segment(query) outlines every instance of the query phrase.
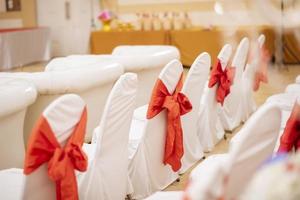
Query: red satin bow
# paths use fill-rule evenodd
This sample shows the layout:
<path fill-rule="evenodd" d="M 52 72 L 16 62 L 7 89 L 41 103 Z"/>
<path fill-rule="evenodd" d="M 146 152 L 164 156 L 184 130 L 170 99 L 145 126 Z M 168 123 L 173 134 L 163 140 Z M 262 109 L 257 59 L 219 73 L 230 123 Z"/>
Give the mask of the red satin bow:
<path fill-rule="evenodd" d="M 217 102 L 221 103 L 221 105 L 223 105 L 225 98 L 230 92 L 230 86 L 232 85 L 235 72 L 235 68 L 233 67 L 226 67 L 224 71 L 223 71 L 221 63 L 219 59 L 218 60 L 215 66 L 212 70 L 208 86 L 209 88 L 213 87 L 215 84 L 219 84 L 218 85 L 216 93 L 216 98 Z"/>
<path fill-rule="evenodd" d="M 258 67 L 256 70 L 254 78 L 253 86 L 253 90 L 256 91 L 258 90 L 261 82 L 266 83 L 268 83 L 268 77 L 267 72 L 268 64 L 270 59 L 270 55 L 268 51 L 265 47 L 262 47 L 260 51 L 261 51 L 261 57 L 259 62 Z"/>
<path fill-rule="evenodd" d="M 181 159 L 183 155 L 184 151 L 183 146 L 183 139 L 181 123 L 180 116 L 186 114 L 192 110 L 192 105 L 186 96 L 182 93 L 180 91 L 182 87 L 182 75 L 176 87 L 174 94 L 172 96 L 168 91 L 168 90 L 162 81 L 158 79 L 154 88 L 152 94 L 151 100 L 148 107 L 147 115 L 147 119 L 151 119 L 159 113 L 164 109 L 167 109 L 167 130 L 165 147 L 164 158 L 164 164 L 168 164 L 171 165 L 173 171 L 178 171 L 181 167 Z"/>
<path fill-rule="evenodd" d="M 290 152 L 294 146 L 296 151 L 299 147 L 300 149 L 300 105 L 296 102 L 294 106 L 291 114 L 286 124 L 286 126 L 284 130 L 284 132 L 280 139 L 280 146 L 278 150 L 278 152 Z"/>
<path fill-rule="evenodd" d="M 27 149 L 24 167 L 24 174 L 28 175 L 45 163 L 48 162 L 48 177 L 56 183 L 56 200 L 78 200 L 78 194 L 77 183 L 74 169 L 81 171 L 86 171 L 87 167 L 87 157 L 81 148 L 83 143 L 86 128 L 87 114 L 86 107 L 83 112 L 80 120 L 64 148 L 61 147 L 56 138 L 50 126 L 44 117 L 40 118 L 31 135 L 28 145 L 28 149 Z"/>

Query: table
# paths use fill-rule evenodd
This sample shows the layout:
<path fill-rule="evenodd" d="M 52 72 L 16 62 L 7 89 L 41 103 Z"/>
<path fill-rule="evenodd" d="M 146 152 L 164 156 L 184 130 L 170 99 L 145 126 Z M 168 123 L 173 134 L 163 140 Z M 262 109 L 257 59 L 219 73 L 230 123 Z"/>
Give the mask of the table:
<path fill-rule="evenodd" d="M 264 33 L 266 36 L 266 42 L 265 44 L 271 55 L 274 55 L 275 49 L 274 40 L 275 42 L 275 33 L 272 27 L 268 26 L 241 26 L 233 28 L 217 27 L 210 29 L 201 28 L 201 27 L 192 29 L 184 30 L 160 31 L 114 31 L 110 32 L 96 31 L 92 32 L 91 37 L 91 53 L 96 54 L 107 54 L 112 52 L 113 48 L 119 45 L 145 45 L 149 44 L 164 45 L 174 45 L 179 49 L 181 56 L 181 62 L 186 66 L 190 66 L 198 55 L 202 52 L 206 51 L 212 56 L 212 63 L 214 63 L 219 52 L 223 45 L 227 43 L 232 44 L 234 49 L 235 49 L 241 39 L 246 36 L 251 40 L 256 40 L 260 33 Z"/>
<path fill-rule="evenodd" d="M 112 51 L 116 46 L 121 45 L 163 45 L 169 43 L 168 38 L 168 33 L 165 31 L 111 31 L 107 32 L 103 31 L 95 31 L 91 33 L 91 52 L 94 54 L 111 54 Z"/>
<path fill-rule="evenodd" d="M 0 30 L 0 71 L 6 71 L 12 69 L 10 68 L 21 66 L 35 62 L 41 61 L 45 61 L 50 59 L 50 49 L 51 45 L 50 34 L 50 28 L 32 28 L 10 29 L 4 29 Z"/>

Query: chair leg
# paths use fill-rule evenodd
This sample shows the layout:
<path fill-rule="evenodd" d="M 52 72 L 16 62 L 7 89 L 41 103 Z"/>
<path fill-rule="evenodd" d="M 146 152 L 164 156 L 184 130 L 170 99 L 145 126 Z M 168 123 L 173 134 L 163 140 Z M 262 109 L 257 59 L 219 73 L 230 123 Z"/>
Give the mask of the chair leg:
<path fill-rule="evenodd" d="M 225 133 L 224 136 L 224 140 L 227 140 L 227 137 Z"/>
<path fill-rule="evenodd" d="M 126 200 L 133 200 L 132 195 L 131 194 L 127 194 L 126 196 Z"/>

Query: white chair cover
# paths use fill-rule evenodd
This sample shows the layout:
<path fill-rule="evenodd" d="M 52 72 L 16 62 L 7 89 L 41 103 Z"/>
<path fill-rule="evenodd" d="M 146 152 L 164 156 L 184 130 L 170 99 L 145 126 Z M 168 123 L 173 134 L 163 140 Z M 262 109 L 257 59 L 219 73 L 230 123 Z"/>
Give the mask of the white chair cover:
<path fill-rule="evenodd" d="M 92 144 L 85 144 L 84 148 L 88 154 L 90 167 L 88 171 L 81 176 L 79 180 L 79 189 L 80 199 L 84 200 L 95 199 L 115 200 L 116 199 L 125 199 L 127 193 L 128 167 L 128 142 L 130 125 L 133 113 L 137 90 L 137 75 L 132 73 L 126 73 L 120 77 L 114 86 L 110 94 L 106 103 L 100 124 L 95 130 Z"/>
<path fill-rule="evenodd" d="M 129 173 L 132 186 L 134 191 L 127 191 L 129 192 L 133 192 L 133 198 L 140 199 L 145 197 L 159 190 L 163 189 L 173 182 L 178 178 L 178 173 L 173 172 L 169 165 L 164 165 L 163 161 L 165 142 L 166 122 L 167 118 L 165 109 L 153 118 L 148 120 L 146 117 L 147 105 L 144 106 L 140 107 L 135 110 L 133 120 L 131 126 L 129 140 L 130 162 L 129 167 Z M 159 78 L 167 88 L 170 94 L 174 92 L 183 70 L 182 64 L 177 60 L 173 60 L 165 66 L 159 75 Z"/>
<path fill-rule="evenodd" d="M 27 176 L 23 175 L 22 169 L 11 169 L 0 171 L 0 186 L 1 190 L 0 197 L 2 199 L 12 199 L 16 200 L 20 199 L 41 200 L 39 199 L 51 200 L 56 199 L 56 195 L 55 184 L 50 180 L 48 176 L 48 172 L 47 163 L 45 163 L 36 170 Z M 85 107 L 84 101 L 78 96 L 73 94 L 69 94 L 61 97 L 52 102 L 44 111 L 42 115 L 47 121 L 54 133 L 57 140 L 61 146 L 64 146 L 80 119 L 83 111 Z"/>
<path fill-rule="evenodd" d="M 296 93 L 281 93 L 270 96 L 265 103 L 274 103 L 278 104 L 278 105 L 282 110 L 291 111 L 295 101 L 296 101 L 297 97 L 300 96 L 300 94 Z"/>
<path fill-rule="evenodd" d="M 82 63 L 82 66 L 93 65 L 93 66 L 100 65 L 107 63 L 117 62 L 124 66 L 125 72 L 133 72 L 138 74 L 139 80 L 139 86 L 137 100 L 137 106 L 141 106 L 147 104 L 150 97 L 153 86 L 157 77 L 164 66 L 173 59 L 179 59 L 180 55 L 179 51 L 176 47 L 172 46 L 164 45 L 137 45 L 129 46 L 125 45 L 123 46 L 119 46 L 114 49 L 111 55 L 73 55 L 66 57 L 69 61 L 67 62 L 68 66 L 62 66 L 64 61 L 61 62 L 51 63 L 46 68 L 47 71 L 55 71 L 60 69 L 58 68 L 71 68 L 75 66 L 80 66 L 79 63 Z M 94 63 L 98 62 L 99 64 Z"/>
<path fill-rule="evenodd" d="M 181 191 L 170 191 L 168 192 L 157 192 L 145 199 L 146 200 L 183 200 L 183 192 Z"/>
<path fill-rule="evenodd" d="M 295 83 L 300 84 L 300 75 L 298 75 L 295 80 Z"/>
<path fill-rule="evenodd" d="M 263 47 L 265 39 L 265 35 L 261 34 L 258 38 L 256 42 L 257 43 L 254 43 L 252 59 L 251 63 L 247 64 L 242 76 L 242 96 L 243 100 L 242 102 L 243 112 L 242 121 L 245 122 L 256 109 L 257 108 L 256 103 L 254 97 L 253 87 L 255 75 L 255 73 L 259 66 L 259 62 L 261 58 L 260 51 L 261 53 L 261 48 Z"/>
<path fill-rule="evenodd" d="M 199 181 L 203 181 L 203 177 L 209 177 L 212 172 L 214 181 L 207 181 L 211 184 L 201 184 L 203 188 L 198 188 L 197 191 L 207 191 L 203 194 L 215 194 L 214 199 L 222 195 L 226 199 L 237 199 L 247 185 L 256 169 L 272 154 L 280 128 L 281 113 L 279 107 L 275 105 L 269 104 L 264 106 L 263 106 L 251 116 L 242 129 L 237 133 L 235 143 L 231 147 L 230 152 L 227 154 L 210 156 L 209 158 L 198 165 L 192 172 L 190 177 L 192 182 Z M 217 176 L 215 176 L 215 172 L 218 172 Z M 198 193 L 198 195 L 202 195 L 202 193 Z"/>
<path fill-rule="evenodd" d="M 29 81 L 33 83 L 36 87 L 38 92 L 38 96 L 34 104 L 29 107 L 26 113 L 24 125 L 24 136 L 25 144 L 26 146 L 28 137 L 39 115 L 48 105 L 51 102 L 58 97 L 64 94 L 74 93 L 80 95 L 85 101 L 89 110 L 88 117 L 87 130 L 86 141 L 91 141 L 92 133 L 93 129 L 96 127 L 100 120 L 104 105 L 108 95 L 114 83 L 119 77 L 124 72 L 122 66 L 117 64 L 108 68 L 99 68 L 95 67 L 89 70 L 76 69 L 65 71 L 42 72 L 30 73 L 0 73 L 0 79 L 7 77 Z"/>
<path fill-rule="evenodd" d="M 100 56 L 92 55 L 71 55 L 73 56 L 64 57 L 60 57 L 52 59 L 46 66 L 45 69 L 46 72 L 57 71 L 63 71 L 72 69 L 77 68 L 81 68 L 88 69 L 94 67 L 102 67 L 107 68 L 112 67 L 115 65 L 121 65 L 111 60 L 107 60 L 101 59 L 101 57 Z"/>
<path fill-rule="evenodd" d="M 183 133 L 184 151 L 184 155 L 182 159 L 182 166 L 179 173 L 183 173 L 187 170 L 204 156 L 200 141 L 197 132 L 198 124 L 197 126 L 199 108 L 200 104 L 200 100 L 204 89 L 205 84 L 208 78 L 209 69 L 211 65 L 210 57 L 208 53 L 202 53 L 197 57 L 189 70 L 182 89 L 182 93 L 186 95 L 192 104 L 192 111 L 182 116 L 181 118 Z"/>
<path fill-rule="evenodd" d="M 0 105 L 0 128 L 1 132 L 0 137 L 0 144 L 1 148 L 0 155 L 0 170 L 3 169 L 15 167 L 22 167 L 25 153 L 24 150 L 23 130 L 25 114 L 28 106 L 29 106 L 35 101 L 37 94 L 36 90 L 33 84 L 25 81 L 20 80 L 16 80 L 8 78 L 0 78 L 0 97 L 1 101 Z"/>
<path fill-rule="evenodd" d="M 288 93 L 293 93 L 296 94 L 294 93 L 300 94 L 300 84 L 290 84 L 286 87 L 285 92 Z"/>
<path fill-rule="evenodd" d="M 230 88 L 230 93 L 225 99 L 223 106 L 219 106 L 219 114 L 221 122 L 225 130 L 227 130 L 231 131 L 235 128 L 241 123 L 244 110 L 243 111 L 242 103 L 242 99 L 241 97 L 243 88 L 242 87 L 242 77 L 243 69 L 244 69 L 247 57 L 249 48 L 249 39 L 247 38 L 243 38 L 240 43 L 237 49 L 234 57 L 232 63 L 232 67 L 236 67 L 234 80 L 233 84 Z"/>
<path fill-rule="evenodd" d="M 211 151 L 215 144 L 220 141 L 223 137 L 225 132 L 222 125 L 218 115 L 218 109 L 217 111 L 218 104 L 216 100 L 216 93 L 217 85 L 213 86 L 212 88 L 208 88 L 208 86 L 206 83 L 205 90 L 206 90 L 202 96 L 199 112 L 198 129 L 198 133 L 201 145 L 206 152 Z M 221 63 L 222 67 L 226 67 L 230 58 L 232 50 L 231 44 L 224 45 L 219 54 L 218 57 Z"/>

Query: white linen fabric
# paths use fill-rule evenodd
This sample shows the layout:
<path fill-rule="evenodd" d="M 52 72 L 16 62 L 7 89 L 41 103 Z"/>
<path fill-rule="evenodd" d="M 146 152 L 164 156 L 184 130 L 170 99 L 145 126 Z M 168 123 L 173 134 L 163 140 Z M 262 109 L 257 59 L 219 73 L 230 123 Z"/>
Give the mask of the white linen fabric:
<path fill-rule="evenodd" d="M 242 105 L 243 109 L 242 116 L 242 121 L 245 122 L 256 109 L 257 108 L 256 103 L 254 97 L 253 87 L 255 76 L 255 72 L 258 70 L 260 62 L 261 56 L 260 54 L 264 44 L 265 40 L 265 35 L 261 34 L 258 38 L 256 42 L 254 44 L 253 50 L 252 59 L 249 63 L 248 62 L 244 71 L 243 70 L 242 79 L 242 101 Z"/>
<path fill-rule="evenodd" d="M 79 189 L 80 199 L 84 200 L 95 199 L 115 200 L 116 199 L 125 199 L 127 193 L 128 173 L 128 143 L 129 133 L 136 97 L 138 83 L 137 80 L 137 75 L 133 73 L 126 73 L 120 77 L 114 86 L 107 100 L 99 127 L 95 130 L 92 144 L 84 144 L 84 150 L 88 151 L 89 163 L 89 168 L 87 172 L 81 175 L 78 183 L 79 185 Z"/>
<path fill-rule="evenodd" d="M 232 63 L 232 67 L 235 67 L 235 73 L 233 85 L 230 88 L 230 94 L 225 98 L 223 106 L 219 106 L 218 110 L 221 122 L 225 130 L 231 131 L 235 128 L 241 123 L 244 110 L 243 111 L 242 103 L 242 99 L 241 97 L 243 88 L 242 87 L 242 77 L 243 69 L 244 69 L 247 57 L 249 48 L 249 39 L 247 38 L 243 38 L 240 43 L 237 49 L 234 57 Z"/>
<path fill-rule="evenodd" d="M 281 113 L 279 107 L 274 104 L 266 104 L 256 111 L 249 119 L 241 130 L 237 133 L 234 145 L 232 145 L 228 154 L 214 155 L 205 160 L 196 167 L 192 172 L 190 176 L 192 183 L 196 181 L 202 181 L 200 185 L 205 188 L 197 188 L 195 189 L 202 192 L 194 193 L 200 195 L 196 198 L 192 197 L 192 199 L 204 199 L 206 198 L 201 198 L 202 194 L 206 194 L 215 195 L 213 199 L 223 195 L 225 199 L 234 199 L 239 197 L 247 185 L 256 169 L 272 154 L 280 128 Z M 214 181 L 208 180 L 206 185 L 203 183 L 203 177 L 212 177 Z"/>
<path fill-rule="evenodd" d="M 182 166 L 179 173 L 183 173 L 187 170 L 204 156 L 202 147 L 197 133 L 198 125 L 197 125 L 200 102 L 201 97 L 204 90 L 205 83 L 207 82 L 208 77 L 209 69 L 211 65 L 211 60 L 209 54 L 205 52 L 201 54 L 197 57 L 189 70 L 183 85 L 181 92 L 187 96 L 192 105 L 192 111 L 182 116 L 181 119 L 183 133 L 184 153 L 182 160 Z"/>
<path fill-rule="evenodd" d="M 219 117 L 217 107 L 218 109 L 218 104 L 216 100 L 216 93 L 217 85 L 213 86 L 212 88 L 208 88 L 207 83 L 204 94 L 202 95 L 200 108 L 199 111 L 199 118 L 197 123 L 198 129 L 198 134 L 201 145 L 204 151 L 208 152 L 211 151 L 215 144 L 220 141 L 223 137 L 225 133 Z M 226 67 L 231 55 L 232 49 L 231 45 L 227 44 L 224 45 L 219 54 L 218 57 L 221 63 L 222 67 Z"/>
<path fill-rule="evenodd" d="M 0 73 L 0 77 L 1 79 L 6 77 L 25 80 L 32 82 L 35 86 L 37 88 L 38 94 L 37 100 L 28 109 L 26 113 L 24 127 L 24 132 L 25 146 L 29 135 L 35 122 L 45 107 L 56 98 L 64 94 L 75 93 L 81 96 L 85 101 L 89 110 L 88 117 L 87 130 L 86 141 L 91 141 L 93 128 L 94 129 L 100 120 L 104 105 L 108 95 L 114 83 L 119 77 L 124 72 L 122 66 L 117 64 L 102 68 L 94 67 L 89 70 L 76 69 L 65 71 L 42 72 L 30 73 Z"/>
<path fill-rule="evenodd" d="M 0 199 L 12 199 L 17 200 L 22 199 L 39 200 L 41 199 L 52 200 L 56 198 L 55 184 L 49 179 L 48 174 L 47 163 L 45 163 L 32 173 L 27 176 L 23 175 L 22 169 L 12 169 L 0 171 L 0 184 L 1 188 Z M 69 95 L 65 95 L 59 98 L 54 101 L 46 108 L 42 114 L 45 119 L 47 120 L 57 139 L 61 146 L 64 146 L 80 119 L 85 106 L 84 102 L 78 95 L 70 94 Z"/>
<path fill-rule="evenodd" d="M 156 191 L 163 189 L 173 182 L 178 178 L 178 173 L 173 171 L 169 165 L 164 165 L 163 162 L 165 142 L 165 138 L 167 127 L 167 120 L 166 111 L 164 110 L 151 119 L 146 119 L 147 105 L 135 109 L 133 119 L 131 126 L 129 138 L 129 150 L 130 154 L 129 157 L 130 161 L 129 166 L 129 174 L 131 183 L 133 187 L 133 191 L 128 190 L 128 193 L 134 193 L 132 195 L 134 199 L 140 199 L 150 195 Z M 159 78 L 167 88 L 170 94 L 174 92 L 183 70 L 182 64 L 177 60 L 171 60 L 163 69 L 159 75 Z"/>
<path fill-rule="evenodd" d="M 145 199 L 146 200 L 183 200 L 183 192 L 181 191 L 171 191 L 167 192 L 157 192 L 150 196 Z"/>
<path fill-rule="evenodd" d="M 282 110 L 291 111 L 295 101 L 296 101 L 297 97 L 300 96 L 300 94 L 296 93 L 281 93 L 270 96 L 265 103 L 274 103 L 278 104 L 278 105 Z"/>
<path fill-rule="evenodd" d="M 1 66 L 0 70 L 8 70 L 14 67 L 18 67 L 27 64 L 39 61 L 45 61 L 50 59 L 50 50 L 51 46 L 50 35 L 50 29 L 45 27 L 44 28 L 40 28 L 21 30 L 17 31 L 5 32 L 0 33 L 0 66 Z"/>
<path fill-rule="evenodd" d="M 0 155 L 0 169 L 3 169 L 15 167 L 23 167 L 24 153 L 25 146 L 24 148 L 23 130 L 25 114 L 28 106 L 30 106 L 35 100 L 37 96 L 37 92 L 33 84 L 30 83 L 30 82 L 8 78 L 0 78 L 0 97 L 1 101 L 0 118 L 0 128 L 1 132 L 0 137 L 0 144 L 1 148 Z"/>
<path fill-rule="evenodd" d="M 300 84 L 300 75 L 298 75 L 295 80 L 295 83 Z"/>
<path fill-rule="evenodd" d="M 288 93 L 296 93 L 300 95 L 300 84 L 290 84 L 286 87 L 285 92 Z"/>
<path fill-rule="evenodd" d="M 95 61 L 96 62 L 115 62 L 119 63 L 124 66 L 125 72 L 133 72 L 138 74 L 139 80 L 139 86 L 137 100 L 137 106 L 141 106 L 147 104 L 150 97 L 153 86 L 157 77 L 164 66 L 173 59 L 179 59 L 180 55 L 179 51 L 176 47 L 172 46 L 164 45 L 135 45 L 129 46 L 125 45 L 123 46 L 119 46 L 114 49 L 111 55 L 73 55 L 66 57 L 69 61 L 68 62 L 62 61 L 61 63 L 57 62 L 49 63 L 46 68 L 46 71 L 53 71 L 60 70 L 60 68 L 72 68 L 80 65 L 77 63 L 82 63 L 82 67 L 87 67 L 91 65 L 96 65 Z"/>

